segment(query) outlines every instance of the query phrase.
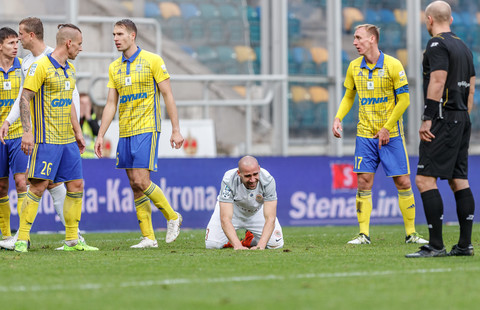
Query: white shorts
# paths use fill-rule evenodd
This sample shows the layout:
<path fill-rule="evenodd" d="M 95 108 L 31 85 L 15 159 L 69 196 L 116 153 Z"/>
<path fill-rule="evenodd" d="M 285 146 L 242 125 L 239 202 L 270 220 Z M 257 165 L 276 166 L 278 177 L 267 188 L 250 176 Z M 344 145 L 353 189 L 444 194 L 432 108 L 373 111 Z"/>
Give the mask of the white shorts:
<path fill-rule="evenodd" d="M 240 213 L 234 205 L 234 213 L 232 219 L 232 223 L 235 229 L 235 230 L 244 229 L 251 231 L 254 236 L 254 240 L 258 241 L 261 237 L 265 222 L 265 218 L 263 212 L 263 205 L 254 215 Z M 229 241 L 222 228 L 221 223 L 219 202 L 217 201 L 214 212 L 208 224 L 206 231 L 205 243 L 207 249 L 220 249 Z M 271 249 L 282 248 L 284 243 L 282 230 L 277 217 L 275 220 L 275 228 L 267 244 L 266 248 Z"/>

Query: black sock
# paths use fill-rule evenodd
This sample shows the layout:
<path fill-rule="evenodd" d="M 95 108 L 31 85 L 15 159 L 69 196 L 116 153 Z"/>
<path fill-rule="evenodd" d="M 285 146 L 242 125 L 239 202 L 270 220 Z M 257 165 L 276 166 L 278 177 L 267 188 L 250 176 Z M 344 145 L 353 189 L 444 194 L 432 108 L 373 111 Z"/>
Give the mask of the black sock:
<path fill-rule="evenodd" d="M 429 245 L 438 250 L 443 249 L 444 247 L 442 234 L 443 210 L 443 202 L 440 193 L 437 189 L 433 189 L 421 193 L 422 203 L 423 201 L 424 210 L 429 230 Z"/>
<path fill-rule="evenodd" d="M 460 190 L 454 193 L 456 202 L 457 214 L 458 219 L 460 227 L 460 235 L 459 239 L 458 246 L 462 248 L 467 248 L 471 243 L 471 238 L 473 221 L 475 206 L 474 198 L 470 188 L 465 188 L 467 189 Z"/>

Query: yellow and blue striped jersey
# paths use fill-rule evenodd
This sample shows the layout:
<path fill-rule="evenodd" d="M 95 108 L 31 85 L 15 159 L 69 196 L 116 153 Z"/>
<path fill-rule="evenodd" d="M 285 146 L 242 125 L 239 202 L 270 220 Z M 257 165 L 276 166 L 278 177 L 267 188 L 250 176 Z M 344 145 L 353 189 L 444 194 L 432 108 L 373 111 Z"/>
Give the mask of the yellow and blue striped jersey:
<path fill-rule="evenodd" d="M 142 50 L 138 48 L 137 52 L 128 59 L 123 55 L 109 65 L 109 81 L 107 87 L 116 89 L 119 95 L 119 137 L 128 137 L 144 133 L 161 131 L 160 93 L 156 84 L 170 78 L 165 65 L 163 59 L 158 55 Z"/>
<path fill-rule="evenodd" d="M 23 87 L 36 93 L 34 98 L 30 104 L 32 124 L 35 143 L 60 144 L 67 144 L 75 141 L 74 133 L 71 122 L 72 94 L 76 84 L 75 70 L 74 66 L 68 62 L 63 68 L 49 53 L 47 56 L 40 59 L 31 66 L 25 79 Z"/>
<path fill-rule="evenodd" d="M 408 94 L 408 81 L 403 67 L 399 60 L 392 57 L 381 52 L 380 56 L 376 64 L 367 64 L 363 56 L 356 59 L 351 62 L 348 68 L 344 85 L 348 89 L 357 91 L 359 101 L 359 121 L 357 127 L 357 136 L 371 138 L 382 128 L 389 118 L 393 111 L 397 102 L 396 95 L 407 92 Z M 390 131 L 390 137 L 403 136 L 403 119 L 401 117 Z"/>
<path fill-rule="evenodd" d="M 18 58 L 14 58 L 13 66 L 6 71 L 2 68 L 0 68 L 0 72 L 4 74 L 0 74 L 0 124 L 3 124 L 9 113 L 18 95 L 21 85 L 22 81 L 21 62 L 22 60 Z M 9 128 L 8 136 L 4 139 L 13 139 L 21 137 L 23 134 L 22 124 L 20 119 L 17 119 Z"/>

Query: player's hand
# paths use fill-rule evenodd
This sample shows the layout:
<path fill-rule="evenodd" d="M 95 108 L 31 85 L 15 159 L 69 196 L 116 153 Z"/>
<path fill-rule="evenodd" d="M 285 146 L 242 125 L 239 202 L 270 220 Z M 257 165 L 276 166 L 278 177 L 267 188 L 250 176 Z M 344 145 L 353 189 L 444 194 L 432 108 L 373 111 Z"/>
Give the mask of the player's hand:
<path fill-rule="evenodd" d="M 261 247 L 257 245 L 252 247 L 251 246 L 250 250 L 265 250 L 265 247 Z"/>
<path fill-rule="evenodd" d="M 343 131 L 343 130 L 340 119 L 339 118 L 335 118 L 333 122 L 332 130 L 334 137 L 339 138 L 343 137 L 341 135 L 341 134 Z"/>
<path fill-rule="evenodd" d="M 237 247 L 234 247 L 234 250 L 248 250 L 249 248 L 242 245 L 241 245 Z"/>
<path fill-rule="evenodd" d="M 432 125 L 432 121 L 431 120 L 427 120 L 422 122 L 419 132 L 420 139 L 423 141 L 427 142 L 431 142 L 435 137 L 436 136 L 432 134 L 430 130 Z"/>
<path fill-rule="evenodd" d="M 5 143 L 4 139 L 8 134 L 10 124 L 9 123 L 7 120 L 5 120 L 0 129 L 0 140 L 4 145 Z"/>
<path fill-rule="evenodd" d="M 86 148 L 86 144 L 84 139 L 83 134 L 80 133 L 79 135 L 75 135 L 75 138 L 80 151 L 80 154 L 83 154 L 85 152 Z"/>
<path fill-rule="evenodd" d="M 382 127 L 378 133 L 373 137 L 374 139 L 378 138 L 379 140 L 379 148 L 380 150 L 382 145 L 387 145 L 389 142 L 390 133 L 389 132 L 386 128 Z"/>
<path fill-rule="evenodd" d="M 28 156 L 32 154 L 34 145 L 34 140 L 32 132 L 31 131 L 29 132 L 24 132 L 21 143 L 21 150 Z"/>
<path fill-rule="evenodd" d="M 95 153 L 98 158 L 102 158 L 103 156 L 102 152 L 103 148 L 103 137 L 98 137 L 98 135 L 95 142 L 94 149 Z"/>
<path fill-rule="evenodd" d="M 173 131 L 170 139 L 171 147 L 177 149 L 181 148 L 183 144 L 184 140 L 184 139 L 180 132 L 178 131 Z"/>

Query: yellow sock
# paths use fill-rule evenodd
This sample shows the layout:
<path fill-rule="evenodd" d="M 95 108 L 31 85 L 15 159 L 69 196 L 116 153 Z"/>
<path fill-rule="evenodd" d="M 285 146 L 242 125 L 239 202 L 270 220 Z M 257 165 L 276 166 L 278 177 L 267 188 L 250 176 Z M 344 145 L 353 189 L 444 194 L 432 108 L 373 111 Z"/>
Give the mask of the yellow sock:
<path fill-rule="evenodd" d="M 415 232 L 415 201 L 412 189 L 410 188 L 406 190 L 398 190 L 399 207 L 403 216 L 406 234 L 408 236 Z"/>
<path fill-rule="evenodd" d="M 27 192 L 22 192 L 24 193 L 18 193 L 17 204 L 17 212 L 19 217 L 20 217 L 21 211 L 21 207 L 25 198 L 27 194 Z"/>
<path fill-rule="evenodd" d="M 135 200 L 136 213 L 140 228 L 143 237 L 146 237 L 152 240 L 155 240 L 155 236 L 154 234 L 151 215 L 152 211 L 150 203 L 150 199 L 146 196 L 143 196 Z"/>
<path fill-rule="evenodd" d="M 39 202 L 41 198 L 32 193 L 33 192 L 28 191 L 25 199 L 24 199 L 20 209 L 21 209 L 20 214 L 20 224 L 19 231 L 18 240 L 24 240 L 22 241 L 30 240 L 30 236 L 29 236 L 31 228 L 36 217 L 38 210 Z"/>
<path fill-rule="evenodd" d="M 370 218 L 372 210 L 372 201 L 371 190 L 367 190 L 365 191 L 357 191 L 356 202 L 357 216 L 359 224 L 360 233 L 362 233 L 369 237 L 369 226 Z"/>
<path fill-rule="evenodd" d="M 79 222 L 81 218 L 81 212 L 83 196 L 83 192 L 68 192 L 68 190 L 66 195 L 63 209 L 65 222 L 65 239 L 66 241 L 78 239 L 78 228 Z"/>
<path fill-rule="evenodd" d="M 0 198 L 0 228 L 3 238 L 11 236 L 10 222 L 10 218 L 11 212 L 9 199 L 8 194 L 7 196 Z"/>
<path fill-rule="evenodd" d="M 172 208 L 160 188 L 152 182 L 148 188 L 144 191 L 145 194 L 163 214 L 166 219 L 169 220 L 174 220 L 178 219 L 178 215 L 177 214 Z"/>

